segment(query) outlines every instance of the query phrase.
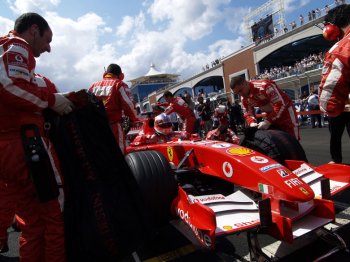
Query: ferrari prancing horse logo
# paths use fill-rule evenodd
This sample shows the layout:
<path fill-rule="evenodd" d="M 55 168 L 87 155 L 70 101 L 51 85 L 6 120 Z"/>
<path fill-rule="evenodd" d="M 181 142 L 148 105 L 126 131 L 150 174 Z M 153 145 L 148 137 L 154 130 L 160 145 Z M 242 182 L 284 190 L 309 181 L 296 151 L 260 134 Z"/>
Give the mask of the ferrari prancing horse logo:
<path fill-rule="evenodd" d="M 167 147 L 167 152 L 170 163 L 171 162 L 173 161 L 173 151 L 172 147 Z"/>

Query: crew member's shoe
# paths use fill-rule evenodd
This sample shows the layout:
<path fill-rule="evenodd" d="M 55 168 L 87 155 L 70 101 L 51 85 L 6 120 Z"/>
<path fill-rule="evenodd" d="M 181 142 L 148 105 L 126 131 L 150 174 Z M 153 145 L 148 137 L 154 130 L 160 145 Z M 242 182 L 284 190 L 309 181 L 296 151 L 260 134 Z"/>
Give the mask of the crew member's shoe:
<path fill-rule="evenodd" d="M 7 243 L 7 239 L 5 240 L 0 240 L 0 253 L 5 253 L 9 251 L 8 245 Z"/>

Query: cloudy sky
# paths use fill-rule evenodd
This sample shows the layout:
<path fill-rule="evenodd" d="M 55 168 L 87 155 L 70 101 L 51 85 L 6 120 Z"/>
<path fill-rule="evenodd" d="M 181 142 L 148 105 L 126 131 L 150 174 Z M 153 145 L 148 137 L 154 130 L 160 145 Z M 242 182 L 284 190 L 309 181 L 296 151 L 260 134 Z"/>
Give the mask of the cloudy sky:
<path fill-rule="evenodd" d="M 104 70 L 110 63 L 118 63 L 124 71 L 126 81 L 145 75 L 153 62 L 159 71 L 169 73 L 181 75 L 181 79 L 185 79 L 202 71 L 203 66 L 218 58 L 226 56 L 249 44 L 249 35 L 243 22 L 243 18 L 267 2 L 267 0 L 132 0 L 125 1 L 103 0 L 0 0 L 0 31 L 2 35 L 12 29 L 15 19 L 24 12 L 37 12 L 46 18 L 50 25 L 54 34 L 51 53 L 42 54 L 38 60 L 36 72 L 45 75 L 53 81 L 61 91 L 77 90 L 89 87 L 91 83 L 100 79 Z M 307 12 L 316 8 L 323 9 L 326 4 L 332 5 L 334 0 L 284 0 L 284 13 L 287 24 L 295 19 L 299 26 L 299 15 L 303 14 L 307 22 Z M 275 12 L 276 6 L 260 16 Z M 262 17 L 256 16 L 250 22 L 257 21 Z"/>

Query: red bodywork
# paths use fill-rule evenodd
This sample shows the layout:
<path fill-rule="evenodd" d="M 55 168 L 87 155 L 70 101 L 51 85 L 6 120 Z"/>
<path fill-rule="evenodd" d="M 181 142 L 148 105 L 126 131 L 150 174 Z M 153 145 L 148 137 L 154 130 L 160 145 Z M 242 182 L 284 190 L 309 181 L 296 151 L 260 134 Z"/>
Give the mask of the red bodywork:
<path fill-rule="evenodd" d="M 193 150 L 182 167 L 188 169 L 194 169 L 205 175 L 216 177 L 229 182 L 240 188 L 240 192 L 236 192 L 229 196 L 217 194 L 213 195 L 193 196 L 189 194 L 179 185 L 179 195 L 173 200 L 172 211 L 190 227 L 201 244 L 209 248 L 215 248 L 215 236 L 235 233 L 259 227 L 263 216 L 272 216 L 272 222 L 268 226 L 268 232 L 278 239 L 291 243 L 296 238 L 322 226 L 334 220 L 335 216 L 334 204 L 331 200 L 322 199 L 320 181 L 326 178 L 330 178 L 330 191 L 332 195 L 345 189 L 350 184 L 350 166 L 327 164 L 318 167 L 314 167 L 302 161 L 288 160 L 284 166 L 270 158 L 254 150 L 225 142 L 201 140 L 196 138 L 192 140 L 181 140 L 176 138 L 165 143 L 159 144 L 149 144 L 128 146 L 127 153 L 146 150 L 155 150 L 161 152 L 173 167 L 177 167 L 188 151 Z M 270 209 L 264 211 L 258 208 L 258 203 L 248 196 L 246 192 L 257 192 L 262 194 L 260 200 L 270 199 Z M 149 134 L 154 133 L 146 119 L 142 129 L 143 134 Z"/>

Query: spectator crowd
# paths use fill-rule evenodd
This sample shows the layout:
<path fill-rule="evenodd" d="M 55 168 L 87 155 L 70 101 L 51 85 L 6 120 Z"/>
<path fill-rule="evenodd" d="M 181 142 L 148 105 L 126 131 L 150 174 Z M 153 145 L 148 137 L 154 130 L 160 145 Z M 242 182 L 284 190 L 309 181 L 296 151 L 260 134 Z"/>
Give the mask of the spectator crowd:
<path fill-rule="evenodd" d="M 323 64 L 323 61 L 324 53 L 320 52 L 319 54 L 311 54 L 308 56 L 299 61 L 297 61 L 294 65 L 277 66 L 271 67 L 273 68 L 266 69 L 259 75 L 256 76 L 255 79 L 269 79 L 273 80 L 286 77 L 295 75 L 299 75 L 307 71 L 309 71 L 315 69 L 322 68 Z"/>

